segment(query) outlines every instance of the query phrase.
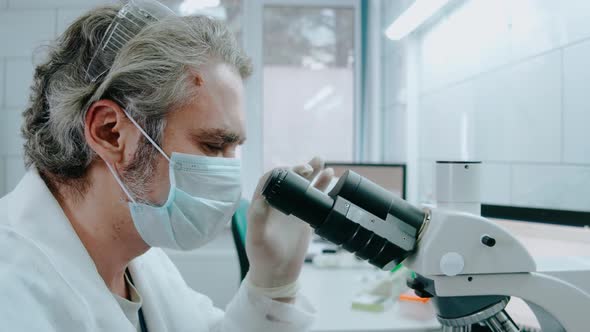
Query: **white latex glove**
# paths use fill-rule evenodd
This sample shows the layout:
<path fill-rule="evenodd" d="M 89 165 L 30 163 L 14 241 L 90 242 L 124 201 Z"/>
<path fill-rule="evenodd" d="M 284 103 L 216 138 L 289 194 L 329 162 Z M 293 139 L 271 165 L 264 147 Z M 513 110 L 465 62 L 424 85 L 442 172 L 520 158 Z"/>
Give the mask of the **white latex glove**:
<path fill-rule="evenodd" d="M 271 172 L 267 172 L 261 179 L 254 194 L 248 213 L 248 223 L 246 241 L 246 250 L 250 265 L 248 276 L 249 280 L 254 286 L 262 288 L 276 288 L 294 283 L 298 279 L 311 238 L 312 230 L 310 226 L 294 216 L 288 216 L 270 206 L 261 194 L 262 188 Z M 321 158 L 316 157 L 307 164 L 294 167 L 293 171 L 301 175 L 310 181 L 315 180 L 314 186 L 322 191 L 326 190 L 334 175 L 333 169 L 323 169 L 324 163 Z"/>

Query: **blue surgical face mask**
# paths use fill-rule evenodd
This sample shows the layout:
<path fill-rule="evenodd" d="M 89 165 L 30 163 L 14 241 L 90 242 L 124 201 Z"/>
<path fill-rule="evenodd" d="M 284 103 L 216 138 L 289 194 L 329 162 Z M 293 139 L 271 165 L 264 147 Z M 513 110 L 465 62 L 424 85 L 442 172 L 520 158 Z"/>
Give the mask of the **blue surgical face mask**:
<path fill-rule="evenodd" d="M 163 151 L 127 113 L 128 117 L 150 142 L 169 161 L 169 173 L 170 187 L 167 201 L 161 206 L 140 203 L 135 200 L 111 165 L 106 163 L 113 175 L 130 200 L 129 206 L 134 224 L 138 232 L 146 243 L 151 246 L 182 250 L 191 250 L 200 247 L 214 239 L 228 222 L 237 208 L 241 195 L 241 186 L 240 179 L 241 171 L 240 160 L 233 158 L 207 157 L 173 152 L 169 158 Z"/>

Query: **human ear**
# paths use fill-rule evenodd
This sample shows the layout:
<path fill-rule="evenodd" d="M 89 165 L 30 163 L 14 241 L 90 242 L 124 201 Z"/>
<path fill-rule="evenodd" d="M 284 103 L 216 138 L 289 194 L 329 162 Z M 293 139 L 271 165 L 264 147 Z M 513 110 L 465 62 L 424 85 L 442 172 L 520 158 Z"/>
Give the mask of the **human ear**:
<path fill-rule="evenodd" d="M 109 100 L 98 100 L 91 105 L 86 114 L 85 119 L 85 139 L 90 147 L 102 160 L 113 165 L 121 164 L 126 165 L 131 159 L 135 152 L 139 138 L 139 132 L 135 126 L 130 122 L 122 108 L 116 102 Z"/>

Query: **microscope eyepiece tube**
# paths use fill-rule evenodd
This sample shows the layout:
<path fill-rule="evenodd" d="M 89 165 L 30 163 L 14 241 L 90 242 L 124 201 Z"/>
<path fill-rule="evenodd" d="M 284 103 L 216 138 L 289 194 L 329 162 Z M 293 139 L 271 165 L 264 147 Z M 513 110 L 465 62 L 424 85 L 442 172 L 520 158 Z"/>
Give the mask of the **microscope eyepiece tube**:
<path fill-rule="evenodd" d="M 262 190 L 262 194 L 271 206 L 288 215 L 292 214 L 314 227 L 318 227 L 325 219 L 330 211 L 334 203 L 333 199 L 311 185 L 309 181 L 295 173 L 284 169 L 275 169 L 268 178 Z"/>
<path fill-rule="evenodd" d="M 308 180 L 289 170 L 275 169 L 268 178 L 261 193 L 270 205 L 288 215 L 292 214 L 312 226 L 317 234 L 368 261 L 379 268 L 392 268 L 408 256 L 414 249 L 422 226 L 426 219 L 426 214 L 393 194 L 353 172 L 348 172 L 340 179 L 335 188 L 329 195 L 313 187 Z"/>
<path fill-rule="evenodd" d="M 347 170 L 336 185 L 329 194 L 331 197 L 340 196 L 352 202 L 382 219 L 386 219 L 388 214 L 390 214 L 407 223 L 418 230 L 420 229 L 425 219 L 425 212 L 419 209 L 380 186 L 352 171 Z"/>

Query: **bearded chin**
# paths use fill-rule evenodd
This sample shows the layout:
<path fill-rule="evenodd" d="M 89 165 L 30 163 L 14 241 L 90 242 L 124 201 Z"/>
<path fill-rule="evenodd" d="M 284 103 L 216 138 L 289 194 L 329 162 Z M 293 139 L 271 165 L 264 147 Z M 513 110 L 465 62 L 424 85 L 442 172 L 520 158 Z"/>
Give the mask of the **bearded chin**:
<path fill-rule="evenodd" d="M 137 203 L 154 204 L 149 202 L 148 198 L 156 170 L 159 153 L 146 139 L 142 138 L 130 164 L 124 168 L 121 175 L 121 179 L 128 189 Z"/>

